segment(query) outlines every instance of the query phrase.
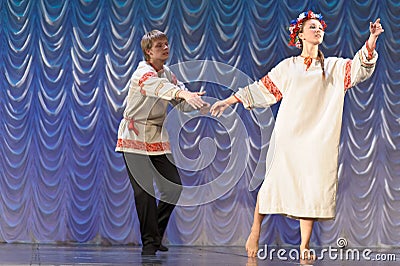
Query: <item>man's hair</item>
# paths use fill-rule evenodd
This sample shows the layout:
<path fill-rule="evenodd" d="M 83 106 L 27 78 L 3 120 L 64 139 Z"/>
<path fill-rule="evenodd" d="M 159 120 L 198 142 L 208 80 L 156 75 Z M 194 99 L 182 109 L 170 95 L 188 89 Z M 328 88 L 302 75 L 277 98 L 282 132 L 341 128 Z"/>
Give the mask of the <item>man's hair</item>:
<path fill-rule="evenodd" d="M 152 30 L 144 35 L 142 38 L 141 43 L 141 47 L 146 60 L 147 62 L 150 58 L 145 51 L 151 49 L 153 44 L 154 40 L 167 39 L 168 41 L 166 34 L 161 31 L 157 30 Z"/>

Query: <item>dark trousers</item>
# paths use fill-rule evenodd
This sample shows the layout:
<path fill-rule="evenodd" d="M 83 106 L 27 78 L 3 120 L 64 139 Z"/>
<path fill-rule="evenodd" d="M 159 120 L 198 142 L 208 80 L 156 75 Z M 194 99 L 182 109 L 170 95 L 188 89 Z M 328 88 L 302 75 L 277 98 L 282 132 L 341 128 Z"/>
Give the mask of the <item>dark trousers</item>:
<path fill-rule="evenodd" d="M 129 153 L 124 153 L 124 158 L 130 181 L 134 191 L 135 204 L 140 224 L 141 238 L 143 247 L 153 246 L 157 247 L 160 245 L 170 217 L 173 210 L 178 200 L 182 190 L 181 185 L 181 180 L 176 167 L 173 162 L 171 155 L 144 155 Z M 155 196 L 153 181 L 156 183 L 159 194 L 158 206 Z"/>

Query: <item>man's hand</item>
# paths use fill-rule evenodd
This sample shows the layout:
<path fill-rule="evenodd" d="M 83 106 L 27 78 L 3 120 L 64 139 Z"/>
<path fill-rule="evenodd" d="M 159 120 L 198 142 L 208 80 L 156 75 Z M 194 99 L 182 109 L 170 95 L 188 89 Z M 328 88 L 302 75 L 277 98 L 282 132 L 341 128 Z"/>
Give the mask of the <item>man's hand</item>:
<path fill-rule="evenodd" d="M 198 109 L 203 107 L 204 106 L 208 106 L 210 105 L 206 102 L 202 100 L 201 96 L 205 94 L 205 92 L 192 92 L 183 90 L 178 92 L 178 97 L 183 99 L 191 106 L 195 109 Z"/>

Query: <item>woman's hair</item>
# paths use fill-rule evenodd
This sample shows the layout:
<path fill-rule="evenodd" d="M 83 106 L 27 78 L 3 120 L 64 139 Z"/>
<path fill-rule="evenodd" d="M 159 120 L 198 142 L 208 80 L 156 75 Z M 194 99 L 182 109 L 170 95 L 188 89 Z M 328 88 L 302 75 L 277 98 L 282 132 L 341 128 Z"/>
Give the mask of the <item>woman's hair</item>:
<path fill-rule="evenodd" d="M 141 43 L 141 47 L 146 61 L 147 61 L 151 58 L 147 55 L 146 51 L 152 48 L 152 47 L 154 40 L 167 39 L 168 41 L 166 34 L 161 31 L 157 30 L 152 30 L 144 35 L 142 38 Z"/>
<path fill-rule="evenodd" d="M 322 51 L 320 50 L 318 50 L 317 61 L 320 61 L 320 66 L 321 64 L 323 78 L 325 78 L 324 60 L 324 55 Z M 302 24 L 298 27 L 300 27 L 299 33 L 303 32 L 303 29 L 304 25 L 307 20 L 304 20 Z M 301 39 L 299 38 L 300 43 L 302 48 L 303 48 L 303 44 Z"/>
<path fill-rule="evenodd" d="M 318 50 L 317 60 L 321 61 L 320 62 L 320 66 L 321 64 L 323 78 L 325 78 L 324 60 L 324 55 L 322 51 L 320 50 Z"/>

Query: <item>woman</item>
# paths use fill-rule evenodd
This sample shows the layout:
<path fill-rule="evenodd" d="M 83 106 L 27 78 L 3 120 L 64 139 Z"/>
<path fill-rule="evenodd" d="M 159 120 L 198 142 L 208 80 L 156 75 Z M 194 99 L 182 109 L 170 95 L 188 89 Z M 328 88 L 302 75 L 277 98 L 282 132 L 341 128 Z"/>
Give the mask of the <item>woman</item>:
<path fill-rule="evenodd" d="M 283 60 L 260 80 L 240 90 L 225 100 L 217 101 L 210 109 L 212 116 L 221 116 L 224 110 L 234 103 L 241 102 L 247 110 L 256 107 L 267 107 L 282 100 L 277 117 L 273 135 L 272 147 L 267 154 L 267 162 L 272 162 L 267 167 L 266 176 L 258 194 L 253 223 L 246 245 L 248 257 L 257 256 L 261 224 L 266 214 L 281 214 L 300 220 L 301 243 L 300 248 L 301 258 L 309 253 L 309 245 L 314 221 L 333 219 L 335 215 L 338 163 L 338 153 L 344 98 L 347 89 L 368 78 L 372 75 L 378 55 L 374 49 L 378 37 L 383 31 L 379 18 L 374 23 L 370 23 L 370 35 L 368 40 L 356 55 L 353 60 L 333 57 L 325 58 L 319 47 L 323 40 L 326 25 L 321 16 L 310 11 L 301 13 L 297 19 L 291 22 L 289 45 L 299 47 L 302 51 L 300 55 Z"/>

